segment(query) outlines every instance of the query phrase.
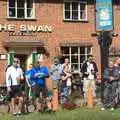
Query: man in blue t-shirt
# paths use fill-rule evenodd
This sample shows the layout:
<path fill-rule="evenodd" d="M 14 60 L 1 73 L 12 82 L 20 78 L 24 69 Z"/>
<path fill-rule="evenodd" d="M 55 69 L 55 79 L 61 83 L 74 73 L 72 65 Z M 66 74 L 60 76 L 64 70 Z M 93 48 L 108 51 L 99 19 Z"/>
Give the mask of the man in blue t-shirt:
<path fill-rule="evenodd" d="M 49 73 L 47 68 L 45 66 L 41 66 L 41 61 L 37 61 L 36 66 L 32 68 L 32 72 L 30 77 L 32 81 L 33 80 L 35 83 L 35 85 L 33 87 L 33 91 L 36 98 L 36 108 L 37 112 L 39 112 L 41 108 L 41 105 L 39 101 L 41 100 L 39 100 L 42 94 L 43 97 L 45 93 L 44 93 L 46 89 L 46 78 L 49 77 Z"/>

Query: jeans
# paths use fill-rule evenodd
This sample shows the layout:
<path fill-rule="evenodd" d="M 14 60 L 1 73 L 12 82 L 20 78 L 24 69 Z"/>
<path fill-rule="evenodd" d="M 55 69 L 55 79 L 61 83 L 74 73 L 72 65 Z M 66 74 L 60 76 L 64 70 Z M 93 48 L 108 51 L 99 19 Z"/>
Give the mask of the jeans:
<path fill-rule="evenodd" d="M 68 87 L 65 87 L 61 88 L 61 104 L 69 102 L 68 101 L 69 94 L 68 91 Z"/>
<path fill-rule="evenodd" d="M 87 101 L 88 91 L 89 87 L 92 87 L 93 91 L 93 96 L 96 97 L 95 91 L 96 89 L 95 83 L 95 79 L 93 80 L 89 80 L 86 78 L 84 78 L 83 86 L 84 96 L 85 101 Z"/>
<path fill-rule="evenodd" d="M 103 94 L 103 98 L 102 102 L 104 107 L 115 107 L 116 103 L 115 99 L 116 95 L 116 89 L 118 86 L 118 82 L 116 81 L 114 81 L 110 83 L 105 83 L 104 86 Z"/>

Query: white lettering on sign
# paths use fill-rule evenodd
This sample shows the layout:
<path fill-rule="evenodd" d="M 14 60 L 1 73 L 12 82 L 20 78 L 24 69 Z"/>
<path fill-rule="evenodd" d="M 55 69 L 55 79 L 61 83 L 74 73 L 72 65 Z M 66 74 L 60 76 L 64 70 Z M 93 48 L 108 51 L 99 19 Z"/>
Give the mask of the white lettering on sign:
<path fill-rule="evenodd" d="M 52 32 L 52 27 L 47 25 L 38 25 L 40 26 L 34 25 L 28 25 L 30 24 L 26 25 L 23 24 L 19 26 L 19 31 L 22 32 Z M 16 25 L 11 24 L 5 25 L 0 24 L 0 31 L 5 31 L 14 32 L 16 29 Z M 17 26 L 17 28 L 18 28 L 18 27 Z"/>
<path fill-rule="evenodd" d="M 26 32 L 27 31 L 26 26 L 27 25 L 20 25 L 20 31 L 22 32 Z"/>
<path fill-rule="evenodd" d="M 27 25 L 27 30 L 31 32 L 33 31 L 33 32 L 37 31 L 37 26 L 29 25 Z"/>
<path fill-rule="evenodd" d="M 52 30 L 51 26 L 45 26 L 45 31 L 48 32 L 46 31 L 52 32 Z"/>
<path fill-rule="evenodd" d="M 9 24 L 8 27 L 8 31 L 12 32 L 15 31 L 15 25 L 13 25 Z"/>
<path fill-rule="evenodd" d="M 102 21 L 101 23 L 100 21 L 100 26 L 107 26 L 111 25 L 111 21 Z"/>
<path fill-rule="evenodd" d="M 44 28 L 42 26 L 38 26 L 38 27 L 37 31 L 40 32 L 44 31 Z"/>
<path fill-rule="evenodd" d="M 5 30 L 3 31 L 7 31 L 7 25 L 1 25 L 0 23 L 0 31 Z"/>

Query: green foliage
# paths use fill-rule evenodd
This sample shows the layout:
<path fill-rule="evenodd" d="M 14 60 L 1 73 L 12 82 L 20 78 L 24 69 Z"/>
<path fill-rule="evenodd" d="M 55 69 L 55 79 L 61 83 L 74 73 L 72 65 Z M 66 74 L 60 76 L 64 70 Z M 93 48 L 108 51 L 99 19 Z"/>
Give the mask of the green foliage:
<path fill-rule="evenodd" d="M 71 96 L 71 100 L 72 99 L 80 98 L 81 96 L 79 91 L 74 91 Z"/>
<path fill-rule="evenodd" d="M 78 91 L 74 91 L 70 97 L 70 101 L 73 103 L 76 103 L 74 102 L 78 99 L 81 99 L 81 93 Z"/>

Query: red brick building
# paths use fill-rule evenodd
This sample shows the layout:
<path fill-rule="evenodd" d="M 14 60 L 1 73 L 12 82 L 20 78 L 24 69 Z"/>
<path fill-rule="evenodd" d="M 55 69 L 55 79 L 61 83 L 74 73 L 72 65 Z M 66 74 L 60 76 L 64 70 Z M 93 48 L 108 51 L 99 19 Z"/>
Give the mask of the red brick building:
<path fill-rule="evenodd" d="M 26 69 L 28 65 L 33 62 L 33 64 L 38 56 L 41 60 L 44 54 L 47 55 L 47 66 L 49 67 L 52 62 L 53 57 L 60 55 L 70 58 L 70 62 L 72 66 L 73 71 L 80 71 L 80 67 L 83 62 L 90 54 L 94 55 L 94 58 L 98 66 L 100 75 L 100 69 L 101 64 L 100 57 L 100 49 L 96 38 L 91 36 L 92 33 L 95 32 L 95 21 L 94 4 L 94 0 L 0 0 L 0 84 L 5 83 L 5 70 L 7 65 L 12 63 L 13 57 L 15 56 L 20 58 L 22 64 Z M 114 31 L 118 33 L 120 32 L 120 25 L 119 23 L 120 19 L 119 15 L 120 13 L 120 9 L 119 0 L 115 0 L 113 5 L 114 7 L 114 22 L 115 24 Z M 120 43 L 119 39 L 120 35 L 114 39 L 112 45 L 111 53 L 114 57 L 114 55 L 119 55 L 119 47 Z"/>

